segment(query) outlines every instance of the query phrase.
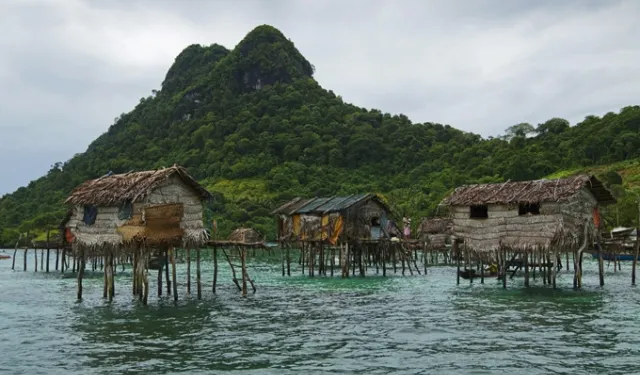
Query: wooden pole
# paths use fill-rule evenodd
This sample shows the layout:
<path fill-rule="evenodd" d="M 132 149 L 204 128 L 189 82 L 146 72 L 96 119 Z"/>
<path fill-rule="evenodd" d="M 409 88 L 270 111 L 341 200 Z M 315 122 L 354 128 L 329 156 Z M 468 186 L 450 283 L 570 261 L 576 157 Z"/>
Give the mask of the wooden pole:
<path fill-rule="evenodd" d="M 78 300 L 82 300 L 82 294 L 83 290 L 82 281 L 84 273 L 84 249 L 80 247 L 78 262 L 80 263 L 78 267 L 77 284 L 77 298 Z"/>
<path fill-rule="evenodd" d="M 148 268 L 149 254 L 145 252 L 144 253 L 144 248 L 142 256 L 143 260 L 142 267 L 142 275 L 144 287 L 143 294 L 143 305 L 147 305 L 148 303 L 149 286 L 148 273 Z"/>
<path fill-rule="evenodd" d="M 132 293 L 135 297 L 138 293 L 138 281 L 139 283 L 138 275 L 138 271 L 139 255 L 135 251 L 132 256 L 133 256 L 133 263 L 132 267 L 133 279 L 132 286 L 133 290 Z"/>
<path fill-rule="evenodd" d="M 525 287 L 529 287 L 530 283 L 529 267 L 528 258 L 528 251 L 525 251 L 524 256 L 524 283 Z"/>
<path fill-rule="evenodd" d="M 174 297 L 174 301 L 178 302 L 177 284 L 176 267 L 174 251 L 174 248 L 172 248 L 168 250 L 171 256 L 172 276 L 173 291 Z"/>
<path fill-rule="evenodd" d="M 187 247 L 186 251 L 187 271 L 187 287 L 186 285 L 187 294 L 191 294 L 191 249 Z"/>
<path fill-rule="evenodd" d="M 170 263 L 169 256 L 170 258 L 170 253 L 169 249 L 165 248 L 164 250 L 165 258 L 165 276 L 167 287 L 167 295 L 171 296 L 172 288 L 172 284 L 170 276 L 170 269 L 169 265 Z"/>
<path fill-rule="evenodd" d="M 506 266 L 507 258 L 507 252 L 506 247 L 503 252 L 502 260 L 503 266 L 503 289 L 506 289 L 507 285 L 507 264 Z"/>
<path fill-rule="evenodd" d="M 287 263 L 287 276 L 291 276 L 291 270 L 290 266 L 291 264 L 290 251 L 290 247 L 287 243 L 286 257 Z"/>
<path fill-rule="evenodd" d="M 201 273 L 201 258 L 200 260 L 201 250 L 199 246 L 196 250 L 196 271 L 197 293 L 197 298 L 199 301 L 202 297 Z"/>
<path fill-rule="evenodd" d="M 460 283 L 460 273 L 461 259 L 460 252 L 457 239 L 454 239 L 453 243 L 452 244 L 452 253 L 456 255 L 457 261 L 457 285 L 461 284 Z"/>
<path fill-rule="evenodd" d="M 247 292 L 247 282 L 246 261 L 246 248 L 242 246 L 241 251 L 241 258 L 242 278 L 242 296 L 246 298 Z"/>
<path fill-rule="evenodd" d="M 103 298 L 105 298 L 106 299 L 108 295 L 108 288 L 109 290 L 108 283 L 108 278 L 107 267 L 104 267 L 103 270 Z M 107 253 L 105 249 L 104 251 L 104 256 L 106 260 L 107 257 Z"/>
<path fill-rule="evenodd" d="M 38 272 L 38 256 L 37 249 L 34 248 L 34 272 Z"/>
<path fill-rule="evenodd" d="M 113 276 L 114 278 L 113 269 L 113 250 L 110 250 L 106 256 L 105 262 L 106 262 L 105 266 L 105 270 L 107 273 L 108 290 L 107 295 L 109 302 L 112 302 L 114 294 L 113 285 L 114 285 Z M 135 276 L 135 271 L 134 274 Z"/>
<path fill-rule="evenodd" d="M 56 249 L 55 267 L 55 271 L 58 271 L 59 267 L 59 249 L 60 248 Z"/>
<path fill-rule="evenodd" d="M 163 278 L 164 264 L 164 260 L 162 257 L 160 260 L 160 265 L 158 270 L 157 281 L 157 294 L 159 297 L 162 296 L 163 285 Z M 161 251 L 161 256 L 164 255 Z"/>
<path fill-rule="evenodd" d="M 217 248 L 214 244 L 213 251 L 213 256 L 214 270 L 212 290 L 215 295 L 216 292 L 216 288 L 218 272 L 217 252 Z"/>
<path fill-rule="evenodd" d="M 558 249 L 556 245 L 553 249 L 552 268 L 553 266 L 552 273 L 552 284 L 554 289 L 556 289 L 556 278 L 557 274 L 558 254 Z"/>
<path fill-rule="evenodd" d="M 640 251 L 640 201 L 638 204 L 638 222 L 636 230 L 636 241 L 635 252 L 632 269 L 632 285 L 635 285 L 636 273 L 636 268 L 639 255 Z"/>

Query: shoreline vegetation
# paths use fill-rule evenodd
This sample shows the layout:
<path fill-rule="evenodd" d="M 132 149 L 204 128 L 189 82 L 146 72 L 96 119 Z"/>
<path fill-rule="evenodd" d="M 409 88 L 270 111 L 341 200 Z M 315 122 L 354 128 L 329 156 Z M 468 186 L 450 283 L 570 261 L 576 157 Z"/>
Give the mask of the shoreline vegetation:
<path fill-rule="evenodd" d="M 422 218 L 440 215 L 438 203 L 454 188 L 463 184 L 527 180 L 565 176 L 585 171 L 595 173 L 615 195 L 619 202 L 602 213 L 607 226 L 637 226 L 637 201 L 640 197 L 640 106 L 630 106 L 600 116 L 590 115 L 574 126 L 560 117 L 537 124 L 521 123 L 508 127 L 502 136 L 485 138 L 444 124 L 411 122 L 406 116 L 362 108 L 346 102 L 332 91 L 322 88 L 313 78 L 315 68 L 279 30 L 267 25 L 254 28 L 232 51 L 218 44 L 188 46 L 176 58 L 158 90 L 141 99 L 134 109 L 117 117 L 107 131 L 91 143 L 85 152 L 53 165 L 47 174 L 0 198 L 0 244 L 13 248 L 18 237 L 28 235 L 28 240 L 42 240 L 48 229 L 56 231 L 67 210 L 63 202 L 73 188 L 83 182 L 106 174 L 159 168 L 176 163 L 185 167 L 214 197 L 205 207 L 205 227 L 210 228 L 216 219 L 220 239 L 241 226 L 254 228 L 269 240 L 275 239 L 276 224 L 270 213 L 273 208 L 295 197 L 333 196 L 366 193 L 382 193 L 397 217 L 411 217 L 416 226 Z"/>

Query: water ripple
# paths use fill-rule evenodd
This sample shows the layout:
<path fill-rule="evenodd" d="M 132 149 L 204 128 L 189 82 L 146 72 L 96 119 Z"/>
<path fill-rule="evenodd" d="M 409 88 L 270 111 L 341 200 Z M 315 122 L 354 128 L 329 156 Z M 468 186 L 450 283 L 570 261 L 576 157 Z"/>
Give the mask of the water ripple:
<path fill-rule="evenodd" d="M 211 268 L 209 259 L 203 266 L 203 301 L 185 295 L 184 272 L 179 272 L 180 300 L 176 306 L 165 290 L 162 297 L 150 296 L 149 306 L 142 306 L 131 294 L 129 269 L 116 278 L 116 299 L 111 304 L 103 300 L 101 273 L 90 273 L 85 283 L 85 300 L 79 303 L 75 301 L 75 280 L 67 275 L 11 271 L 9 262 L 0 263 L 2 294 L 0 301 L 0 374 L 99 374 L 172 373 L 207 374 L 226 372 L 249 374 L 321 374 L 350 373 L 385 374 L 512 374 L 516 369 L 531 374 L 622 374 L 638 372 L 637 358 L 640 354 L 640 323 L 638 289 L 630 287 L 629 265 L 621 272 L 606 272 L 606 288 L 599 289 L 596 263 L 586 261 L 583 291 L 572 291 L 572 274 L 561 272 L 557 290 L 545 287 L 539 277 L 530 288 L 524 290 L 522 278 L 510 280 L 507 291 L 494 279 L 456 286 L 453 268 L 431 268 L 427 276 L 401 277 L 390 272 L 388 277 L 351 278 L 347 280 L 318 277 L 311 279 L 299 275 L 282 278 L 275 263 L 261 262 L 249 272 L 257 279 L 258 293 L 241 299 L 225 268 L 219 277 L 218 295 L 210 293 Z M 150 277 L 150 291 L 156 292 L 155 277 Z M 23 264 L 19 254 L 15 264 Z"/>

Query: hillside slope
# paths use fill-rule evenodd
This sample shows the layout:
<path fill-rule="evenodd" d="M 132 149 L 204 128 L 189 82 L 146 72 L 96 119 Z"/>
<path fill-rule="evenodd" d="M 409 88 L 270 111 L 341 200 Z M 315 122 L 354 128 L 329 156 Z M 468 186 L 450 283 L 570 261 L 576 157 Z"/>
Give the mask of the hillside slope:
<path fill-rule="evenodd" d="M 464 183 L 538 178 L 558 170 L 616 162 L 640 157 L 640 106 L 627 107 L 601 117 L 590 116 L 575 126 L 558 117 L 536 126 L 519 124 L 507 129 L 504 137 L 487 139 L 445 125 L 430 123 L 414 124 L 405 115 L 394 115 L 345 103 L 339 96 L 322 88 L 313 78 L 314 67 L 279 30 L 267 25 L 255 27 L 232 51 L 216 44 L 209 46 L 190 45 L 176 57 L 159 90 L 144 99 L 131 111 L 122 115 L 82 153 L 65 162 L 56 163 L 46 175 L 0 199 L 0 243 L 9 243 L 22 231 L 38 229 L 58 222 L 64 211 L 62 203 L 72 188 L 83 181 L 112 171 L 116 173 L 179 164 L 184 166 L 217 197 L 207 210 L 207 222 L 216 217 L 222 236 L 240 224 L 254 227 L 272 237 L 274 229 L 273 222 L 268 213 L 277 203 L 297 195 L 329 195 L 376 191 L 387 195 L 399 215 L 420 216 L 436 213 L 438 203 L 451 188 Z"/>

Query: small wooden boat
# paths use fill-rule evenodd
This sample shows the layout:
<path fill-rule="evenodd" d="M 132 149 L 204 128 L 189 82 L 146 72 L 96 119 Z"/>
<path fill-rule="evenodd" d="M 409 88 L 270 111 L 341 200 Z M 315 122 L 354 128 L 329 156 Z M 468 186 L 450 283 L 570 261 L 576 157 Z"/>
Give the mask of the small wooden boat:
<path fill-rule="evenodd" d="M 634 259 L 634 255 L 626 254 L 604 253 L 603 252 L 602 257 L 604 261 L 613 261 L 614 259 L 620 261 L 633 261 Z M 595 253 L 592 253 L 592 258 L 597 259 L 599 258 L 599 254 L 597 252 L 593 252 Z"/>
<path fill-rule="evenodd" d="M 0 254 L 0 259 L 11 259 L 11 256 L 9 255 L 4 254 Z"/>
<path fill-rule="evenodd" d="M 481 273 L 475 270 L 471 269 L 467 269 L 463 270 L 459 270 L 458 273 L 462 279 L 470 279 L 479 278 L 482 276 Z M 492 273 L 487 270 L 485 270 L 484 275 L 485 278 L 495 277 L 499 276 L 498 275 L 497 271 Z"/>

